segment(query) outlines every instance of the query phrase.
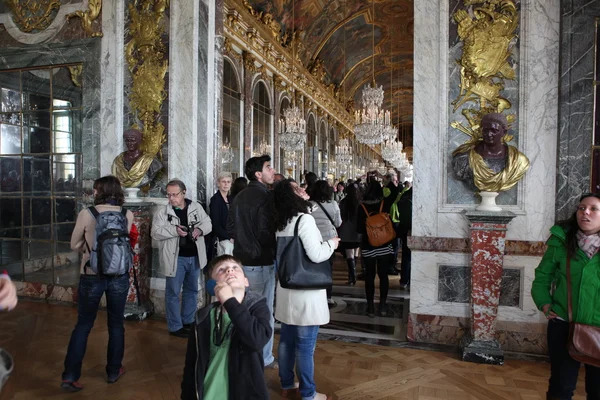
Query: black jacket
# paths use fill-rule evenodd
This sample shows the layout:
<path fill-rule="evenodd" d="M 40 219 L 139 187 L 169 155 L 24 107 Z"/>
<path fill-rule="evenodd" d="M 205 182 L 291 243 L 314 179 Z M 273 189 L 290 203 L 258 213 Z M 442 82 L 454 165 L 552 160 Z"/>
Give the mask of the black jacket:
<path fill-rule="evenodd" d="M 273 265 L 275 257 L 276 242 L 274 220 L 274 202 L 272 192 L 263 184 L 257 181 L 251 181 L 248 186 L 239 193 L 235 198 L 229 212 L 227 227 L 230 237 L 234 239 L 234 246 L 233 255 L 241 260 L 244 266 L 256 266 Z"/>
<path fill-rule="evenodd" d="M 230 400 L 246 399 L 251 400 L 263 400 L 269 398 L 264 376 L 264 364 L 262 354 L 262 350 L 271 337 L 270 314 L 265 298 L 252 292 L 247 292 L 241 304 L 234 298 L 227 300 L 224 304 L 233 326 L 228 359 L 229 363 L 228 378 Z M 204 400 L 204 378 L 208 368 L 210 353 L 210 341 L 213 337 L 211 328 L 210 311 L 220 303 L 215 302 L 197 311 L 195 319 L 195 328 L 189 335 L 184 371 L 183 375 L 181 400 Z"/>
<path fill-rule="evenodd" d="M 212 233 L 213 237 L 220 241 L 230 239 L 229 233 L 227 231 L 227 222 L 229 209 L 222 196 L 218 190 L 211 198 L 209 209 L 213 228 Z M 227 195 L 229 204 L 231 204 L 231 197 Z"/>

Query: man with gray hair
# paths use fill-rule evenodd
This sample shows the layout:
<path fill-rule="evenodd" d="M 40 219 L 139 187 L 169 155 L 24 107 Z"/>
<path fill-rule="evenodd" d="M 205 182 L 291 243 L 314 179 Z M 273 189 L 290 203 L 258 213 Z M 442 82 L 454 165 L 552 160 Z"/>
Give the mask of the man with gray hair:
<path fill-rule="evenodd" d="M 151 231 L 152 238 L 158 242 L 160 272 L 166 277 L 165 294 L 167 326 L 170 334 L 180 337 L 188 337 L 197 307 L 198 289 L 200 271 L 207 263 L 206 251 L 204 241 L 201 237 L 209 234 L 212 230 L 211 220 L 200 204 L 186 198 L 186 186 L 181 180 L 173 179 L 166 184 L 168 203 L 165 207 L 160 207 L 154 216 Z M 183 288 L 181 308 L 179 302 L 179 295 Z"/>

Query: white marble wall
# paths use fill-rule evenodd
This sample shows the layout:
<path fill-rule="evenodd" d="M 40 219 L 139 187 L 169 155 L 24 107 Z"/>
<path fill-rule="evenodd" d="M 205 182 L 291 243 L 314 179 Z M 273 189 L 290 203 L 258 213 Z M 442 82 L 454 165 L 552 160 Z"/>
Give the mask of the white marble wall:
<path fill-rule="evenodd" d="M 101 105 L 101 119 L 100 140 L 100 174 L 103 176 L 111 173 L 112 160 L 124 150 L 122 134 L 123 130 L 124 68 L 125 10 L 125 0 L 113 0 L 115 1 L 104 2 L 102 11 L 103 17 L 102 27 L 103 35 L 101 42 L 101 83 L 100 87 Z"/>
<path fill-rule="evenodd" d="M 517 205 L 504 207 L 518 215 L 509 226 L 506 239 L 536 241 L 545 240 L 548 236 L 548 229 L 554 224 L 554 196 L 556 156 L 559 24 L 559 1 L 521 1 L 520 56 L 520 104 L 517 116 L 520 134 L 519 147 L 530 159 L 532 166 L 519 186 Z M 413 236 L 466 237 L 468 233 L 468 224 L 461 211 L 473 205 L 463 205 L 447 204 L 447 166 L 453 148 L 448 148 L 447 132 L 450 121 L 456 116 L 448 115 L 448 63 L 455 60 L 448 60 L 448 43 L 449 19 L 448 0 L 437 2 L 415 2 L 415 17 L 414 132 L 414 171 L 415 181 L 413 219 Z"/>
<path fill-rule="evenodd" d="M 415 314 L 440 315 L 458 317 L 470 317 L 470 307 L 468 303 L 455 303 L 438 301 L 438 274 L 440 265 L 446 265 L 465 266 L 470 265 L 470 255 L 463 253 L 412 252 L 412 264 L 418 268 L 413 267 L 411 277 L 410 312 Z M 537 309 L 530 295 L 531 287 L 534 277 L 534 270 L 539 262 L 539 257 L 519 256 L 504 256 L 504 268 L 521 268 L 521 303 L 519 307 L 499 307 L 499 319 L 503 321 L 526 322 L 542 322 L 546 319 Z"/>
<path fill-rule="evenodd" d="M 529 157 L 532 166 L 519 186 L 517 205 L 504 207 L 518 216 L 508 225 L 507 240 L 544 241 L 550 236 L 548 230 L 554 223 L 554 202 L 555 198 L 557 123 L 559 24 L 560 4 L 558 0 L 521 1 L 520 52 L 520 101 L 517 117 L 520 132 L 519 149 Z M 475 206 L 449 204 L 447 200 L 447 165 L 453 149 L 448 146 L 448 126 L 454 115 L 448 115 L 448 63 L 455 61 L 448 58 L 449 6 L 448 0 L 437 2 L 415 2 L 414 45 L 415 50 L 414 87 L 414 165 L 413 236 L 465 238 L 469 236 L 468 222 L 461 212 Z M 410 312 L 417 314 L 442 315 L 465 317 L 469 316 L 469 307 L 465 304 L 437 302 L 438 269 L 440 264 L 451 265 L 470 265 L 470 255 L 459 253 L 441 253 L 412 251 L 411 301 Z M 539 317 L 529 293 L 535 268 L 539 261 L 539 257 L 505 257 L 505 266 L 523 267 L 522 304 L 521 308 L 500 307 L 499 320 L 537 322 Z"/>
<path fill-rule="evenodd" d="M 198 96 L 198 87 L 195 83 L 198 79 L 198 39 L 199 21 L 197 17 L 199 12 L 199 5 L 197 1 L 177 1 L 171 3 L 170 10 L 169 55 L 169 122 L 168 143 L 169 179 L 180 178 L 187 186 L 187 198 L 194 198 L 196 193 L 197 177 L 196 165 L 198 160 L 198 120 L 197 116 Z"/>

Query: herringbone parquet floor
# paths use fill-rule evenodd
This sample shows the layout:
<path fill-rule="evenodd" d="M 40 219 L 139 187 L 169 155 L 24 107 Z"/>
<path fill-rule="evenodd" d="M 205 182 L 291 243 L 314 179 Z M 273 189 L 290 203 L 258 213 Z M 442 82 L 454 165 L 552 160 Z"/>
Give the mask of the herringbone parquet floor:
<path fill-rule="evenodd" d="M 95 327 L 90 335 L 81 383 L 86 387 L 82 392 L 71 394 L 60 392 L 59 383 L 67 343 L 76 319 L 76 309 L 72 307 L 22 301 L 14 312 L 0 314 L 0 346 L 9 350 L 15 358 L 16 368 L 0 396 L 0 400 L 61 399 L 178 399 L 186 341 L 166 334 L 166 324 L 161 320 L 126 323 L 126 347 L 124 364 L 128 373 L 116 384 L 110 385 L 105 382 L 104 368 L 107 337 L 105 312 L 99 312 Z M 392 400 L 412 399 L 425 400 L 441 399 L 464 400 L 478 399 L 493 400 L 527 400 L 544 399 L 549 371 L 549 364 L 508 360 L 504 366 L 487 366 L 461 362 L 455 354 L 345 343 L 338 341 L 319 341 L 315 355 L 315 376 L 318 390 L 332 394 L 334 399 L 355 400 L 371 399 Z M 272 399 L 279 400 L 277 372 L 269 369 L 265 374 Z M 574 399 L 584 400 L 583 378 Z"/>

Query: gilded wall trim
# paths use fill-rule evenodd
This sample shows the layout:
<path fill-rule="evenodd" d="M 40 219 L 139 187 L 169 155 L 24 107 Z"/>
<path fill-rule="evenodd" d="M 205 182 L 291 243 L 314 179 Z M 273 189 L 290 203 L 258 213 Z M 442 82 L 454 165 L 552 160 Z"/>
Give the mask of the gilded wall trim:
<path fill-rule="evenodd" d="M 13 21 L 22 32 L 33 33 L 44 30 L 50 26 L 54 20 L 61 6 L 60 0 L 30 0 L 26 1 L 12 0 L 4 0 L 5 4 L 10 10 Z"/>
<path fill-rule="evenodd" d="M 224 0 L 224 32 L 227 39 L 245 51 L 253 55 L 255 60 L 274 75 L 279 75 L 286 84 L 287 90 L 292 90 L 292 81 L 297 93 L 301 93 L 309 100 L 323 109 L 328 110 L 332 117 L 348 130 L 353 131 L 354 120 L 335 96 L 334 88 L 325 85 L 298 62 L 294 62 L 295 66 L 292 73 L 292 59 L 291 49 L 288 43 L 294 40 L 284 35 L 277 40 L 272 29 L 275 26 L 270 18 L 264 14 L 258 13 L 246 2 L 239 2 L 235 0 Z M 245 61 L 244 65 L 251 68 Z M 293 72 L 295 75 L 292 79 Z"/>
<path fill-rule="evenodd" d="M 95 32 L 92 27 L 93 23 L 99 16 L 102 8 L 102 0 L 89 0 L 88 5 L 88 9 L 84 11 L 79 10 L 74 12 L 67 15 L 67 21 L 71 18 L 81 18 L 81 25 L 85 32 L 92 37 L 102 37 L 104 33 L 100 32 Z"/>

